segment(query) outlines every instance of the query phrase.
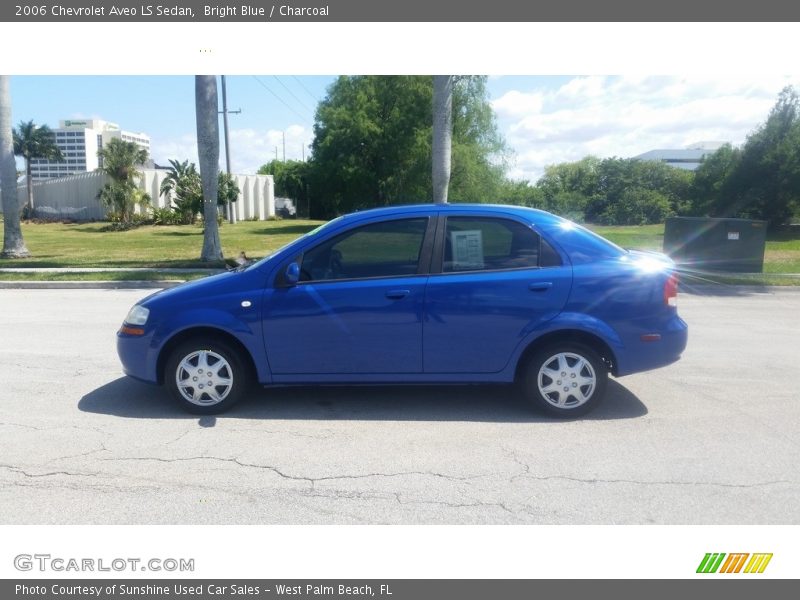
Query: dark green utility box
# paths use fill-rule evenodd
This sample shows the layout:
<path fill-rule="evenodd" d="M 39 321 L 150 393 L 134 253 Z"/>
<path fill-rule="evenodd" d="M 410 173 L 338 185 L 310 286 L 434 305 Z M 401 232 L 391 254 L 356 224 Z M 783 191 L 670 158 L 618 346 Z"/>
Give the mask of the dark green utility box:
<path fill-rule="evenodd" d="M 751 273 L 761 273 L 763 269 L 767 225 L 766 221 L 728 218 L 674 217 L 667 219 L 664 234 L 664 252 L 682 267 L 708 271 L 717 271 Z"/>

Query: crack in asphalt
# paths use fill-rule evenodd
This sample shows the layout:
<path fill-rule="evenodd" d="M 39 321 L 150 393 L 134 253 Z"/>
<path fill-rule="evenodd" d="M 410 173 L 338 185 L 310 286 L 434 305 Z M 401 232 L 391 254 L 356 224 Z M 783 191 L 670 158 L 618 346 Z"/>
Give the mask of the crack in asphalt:
<path fill-rule="evenodd" d="M 351 480 L 381 477 L 428 476 L 447 480 L 464 482 L 474 479 L 480 476 L 459 477 L 435 472 L 411 471 L 392 473 L 371 473 L 356 475 L 339 475 L 315 477 L 290 475 L 273 466 L 242 462 L 237 458 L 227 458 L 208 456 L 198 456 L 166 459 L 168 458 L 152 457 L 125 457 L 101 459 L 105 461 L 151 461 L 167 463 L 182 462 L 201 460 L 208 460 L 235 464 L 240 467 L 261 469 L 270 471 L 287 480 L 308 482 L 312 487 L 319 482 L 342 480 Z"/>
<path fill-rule="evenodd" d="M 516 453 L 512 449 L 505 447 L 501 447 L 503 452 L 510 456 L 513 461 L 522 468 L 522 472 L 519 473 L 513 476 L 509 479 L 509 483 L 513 482 L 518 478 L 526 476 L 530 474 L 530 465 L 525 462 L 518 457 Z"/>
<path fill-rule="evenodd" d="M 749 484 L 738 484 L 714 482 L 672 481 L 645 481 L 622 479 L 582 478 L 556 475 L 544 476 L 539 476 L 528 474 L 518 476 L 540 481 L 553 480 L 561 480 L 589 484 L 628 484 L 648 486 L 648 485 L 703 486 L 729 488 L 752 488 L 783 484 L 797 485 L 798 482 L 787 480 L 779 480 L 760 482 Z"/>
<path fill-rule="evenodd" d="M 522 506 L 518 509 L 514 509 L 503 503 L 497 502 L 483 502 L 478 500 L 473 502 L 452 502 L 441 500 L 403 500 L 403 493 L 397 492 L 386 493 L 342 491 L 333 490 L 329 492 L 302 492 L 301 497 L 306 498 L 332 500 L 343 500 L 347 501 L 358 500 L 375 501 L 373 500 L 393 501 L 402 506 L 417 505 L 427 505 L 458 509 L 470 508 L 499 509 L 511 515 L 525 514 L 535 516 L 530 510 L 530 506 Z M 356 521 L 374 523 L 374 521 L 365 521 L 360 517 L 349 514 L 343 514 L 339 512 L 321 509 L 317 507 L 307 505 L 308 509 L 327 515 L 332 515 L 340 518 L 345 517 Z"/>
<path fill-rule="evenodd" d="M 41 431 L 43 429 L 41 428 L 25 424 L 16 423 L 8 422 L 0 422 L 0 426 L 12 427 L 16 427 L 25 429 L 29 429 L 37 431 Z"/>
<path fill-rule="evenodd" d="M 0 426 L 16 427 L 26 429 L 30 429 L 36 431 L 50 431 L 71 429 L 75 429 L 81 431 L 90 431 L 104 435 L 108 435 L 106 431 L 96 427 L 86 427 L 74 425 L 65 426 L 61 425 L 55 426 L 39 427 L 31 425 L 11 422 L 0 422 Z"/>
<path fill-rule="evenodd" d="M 729 488 L 752 488 L 783 484 L 797 485 L 799 482 L 788 480 L 776 480 L 746 484 L 741 484 L 714 482 L 672 481 L 663 480 L 649 481 L 630 479 L 585 478 L 562 475 L 536 475 L 532 473 L 530 465 L 522 459 L 511 449 L 505 447 L 501 449 L 523 470 L 509 478 L 510 483 L 521 478 L 531 479 L 537 481 L 559 480 L 590 484 L 622 484 L 645 485 L 703 486 Z"/>
<path fill-rule="evenodd" d="M 79 477 L 95 477 L 101 474 L 97 473 L 80 473 L 65 471 L 54 471 L 42 473 L 31 473 L 19 467 L 11 465 L 0 464 L 0 469 L 5 469 L 14 473 L 22 475 L 28 478 L 36 478 L 60 476 Z"/>
<path fill-rule="evenodd" d="M 325 440 L 336 436 L 335 432 L 330 431 L 322 435 L 317 435 L 307 434 L 291 431 L 270 430 L 258 428 L 233 428 L 221 430 L 227 433 L 256 432 L 261 434 L 274 435 L 279 435 L 309 439 Z M 166 445 L 174 444 L 189 434 L 201 432 L 203 428 L 194 428 L 185 431 L 174 439 L 166 443 Z"/>
<path fill-rule="evenodd" d="M 77 492 L 85 493 L 124 494 L 132 492 L 158 492 L 163 490 L 163 486 L 157 485 L 144 485 L 132 487 L 121 486 L 110 483 L 93 483 L 86 485 L 82 484 L 68 483 L 64 480 L 46 481 L 27 478 L 23 480 L 8 482 L 3 482 L 3 487 L 8 488 L 25 488 L 41 490 L 69 490 Z"/>
<path fill-rule="evenodd" d="M 185 431 L 182 433 L 176 438 L 166 443 L 165 445 L 169 445 L 177 442 L 181 439 L 187 435 L 196 431 L 195 429 L 192 429 Z"/>
<path fill-rule="evenodd" d="M 58 457 L 52 459 L 48 461 L 44 464 L 49 464 L 54 462 L 68 459 L 85 457 L 94 454 L 102 452 L 109 452 L 108 448 L 102 443 L 100 443 L 100 447 L 83 453 L 77 454 Z"/>
<path fill-rule="evenodd" d="M 326 432 L 320 435 L 307 434 L 289 430 L 270 430 L 252 427 L 254 428 L 234 428 L 225 431 L 234 432 L 252 432 L 263 433 L 273 435 L 284 435 L 292 437 L 323 440 L 329 439 L 336 436 L 336 432 L 329 430 L 323 430 Z"/>
<path fill-rule="evenodd" d="M 464 508 L 499 508 L 510 514 L 516 514 L 519 512 L 528 512 L 526 511 L 510 509 L 506 504 L 498 502 L 489 502 L 477 501 L 469 503 L 460 503 L 437 500 L 412 500 L 402 501 L 402 493 L 396 492 L 394 494 L 396 502 L 401 505 L 433 505 L 459 509 Z"/>
<path fill-rule="evenodd" d="M 208 456 L 199 456 L 167 459 L 158 457 L 124 457 L 101 459 L 108 462 L 147 461 L 169 463 L 205 460 L 234 464 L 244 468 L 252 468 L 270 471 L 285 480 L 306 482 L 313 487 L 317 483 L 331 481 L 415 476 L 432 477 L 440 479 L 467 483 L 483 476 L 457 476 L 428 471 L 405 471 L 393 473 L 369 473 L 354 475 L 336 475 L 316 477 L 291 475 L 274 466 L 243 462 L 237 458 L 227 458 Z M 787 480 L 776 480 L 746 484 L 712 482 L 656 480 L 648 481 L 629 479 L 584 478 L 561 475 L 535 475 L 530 472 L 530 466 L 520 460 L 516 455 L 512 454 L 513 459 L 521 466 L 528 469 L 513 476 L 509 481 L 524 478 L 539 481 L 559 480 L 587 484 L 628 484 L 635 485 L 702 486 L 743 489 L 785 484 L 797 486 L 798 482 Z M 84 473 L 64 471 L 54 471 L 42 473 L 32 473 L 13 465 L 0 464 L 0 468 L 32 478 L 59 476 L 82 477 L 96 477 L 100 473 Z M 77 456 L 83 456 L 108 450 L 103 447 Z"/>

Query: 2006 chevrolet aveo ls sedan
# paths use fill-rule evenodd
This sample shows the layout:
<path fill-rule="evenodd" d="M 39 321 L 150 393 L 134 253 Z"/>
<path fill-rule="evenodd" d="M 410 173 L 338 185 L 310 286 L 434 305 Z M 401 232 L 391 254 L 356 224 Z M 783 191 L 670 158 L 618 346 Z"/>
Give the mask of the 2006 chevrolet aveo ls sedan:
<path fill-rule="evenodd" d="M 147 382 L 165 384 L 183 408 L 202 415 L 223 411 L 240 399 L 252 381 L 262 385 L 386 383 L 519 383 L 526 397 L 551 415 L 571 417 L 590 411 L 603 397 L 609 372 L 618 377 L 663 366 L 678 360 L 687 343 L 687 325 L 676 313 L 677 281 L 672 262 L 664 255 L 627 251 L 577 225 L 549 213 L 521 207 L 478 205 L 423 205 L 370 210 L 339 217 L 242 270 L 213 276 L 153 294 L 132 307 L 117 335 L 118 351 L 126 374 Z"/>

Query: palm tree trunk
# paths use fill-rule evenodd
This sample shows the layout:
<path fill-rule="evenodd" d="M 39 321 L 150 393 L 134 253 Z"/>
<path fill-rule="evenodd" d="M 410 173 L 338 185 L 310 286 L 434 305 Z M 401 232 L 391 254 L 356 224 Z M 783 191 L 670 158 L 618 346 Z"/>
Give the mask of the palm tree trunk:
<path fill-rule="evenodd" d="M 452 99 L 453 75 L 433 76 L 433 125 L 432 158 L 433 200 L 437 204 L 446 204 L 448 199 L 448 191 L 451 169 L 452 133 Z"/>
<path fill-rule="evenodd" d="M 9 76 L 0 74 L 0 192 L 4 216 L 4 231 L 2 257 L 7 258 L 14 258 L 29 257 L 30 253 L 25 245 L 20 226 L 19 204 L 17 192 L 17 181 L 16 164 L 14 159 L 9 81 Z"/>
<path fill-rule="evenodd" d="M 223 259 L 217 219 L 217 207 L 219 160 L 219 124 L 216 76 L 201 76 L 197 75 L 195 81 L 196 119 L 197 127 L 198 153 L 203 193 L 204 237 L 201 257 L 202 261 L 219 261 Z"/>
<path fill-rule="evenodd" d="M 26 175 L 27 201 L 25 209 L 25 214 L 28 219 L 33 218 L 33 186 L 32 177 L 31 158 L 25 157 Z"/>

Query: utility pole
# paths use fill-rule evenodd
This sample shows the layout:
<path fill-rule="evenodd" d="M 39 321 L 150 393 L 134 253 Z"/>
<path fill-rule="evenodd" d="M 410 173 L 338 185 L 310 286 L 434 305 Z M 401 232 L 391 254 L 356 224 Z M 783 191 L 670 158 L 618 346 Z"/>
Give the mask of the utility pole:
<path fill-rule="evenodd" d="M 302 161 L 305 162 L 305 154 L 304 152 L 305 148 L 305 144 L 301 143 Z"/>
<path fill-rule="evenodd" d="M 222 98 L 223 110 L 221 111 L 223 115 L 224 140 L 225 144 L 226 168 L 227 175 L 231 175 L 230 143 L 229 140 L 228 114 L 241 114 L 241 109 L 234 111 L 228 111 L 227 106 L 226 79 L 226 75 L 221 75 Z M 227 217 L 230 223 L 234 224 L 236 220 L 235 212 L 231 206 L 231 202 L 227 202 L 226 207 Z"/>
<path fill-rule="evenodd" d="M 283 153 L 283 162 L 286 162 L 286 151 L 285 136 L 285 132 L 282 132 Z"/>

